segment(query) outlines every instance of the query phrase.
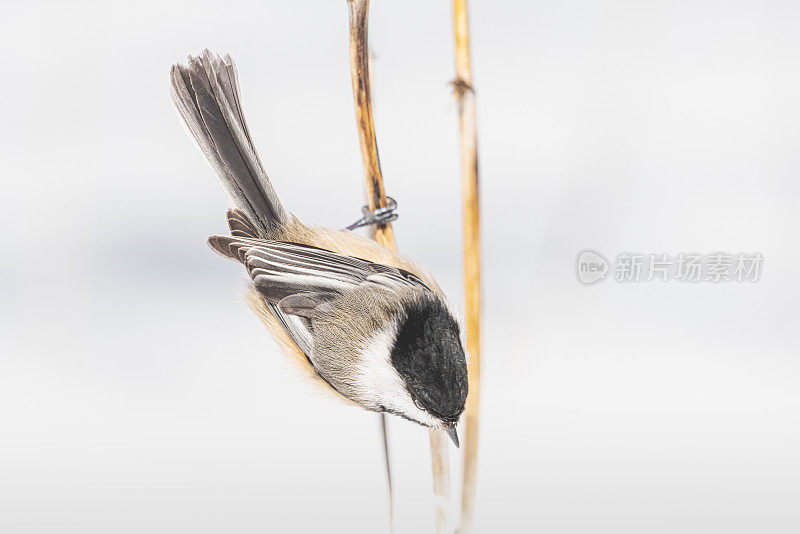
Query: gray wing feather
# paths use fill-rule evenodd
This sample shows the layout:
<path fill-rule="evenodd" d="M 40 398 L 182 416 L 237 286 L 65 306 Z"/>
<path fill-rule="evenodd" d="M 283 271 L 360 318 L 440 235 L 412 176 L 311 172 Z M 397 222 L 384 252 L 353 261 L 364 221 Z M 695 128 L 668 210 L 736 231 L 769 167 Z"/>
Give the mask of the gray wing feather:
<path fill-rule="evenodd" d="M 301 293 L 342 293 L 364 284 L 368 284 L 391 290 L 410 286 L 428 289 L 422 281 L 410 272 L 361 259 L 301 244 L 228 236 L 212 236 L 209 240 L 210 246 L 221 255 L 242 262 L 246 266 L 254 284 L 262 296 L 270 302 L 277 303 L 290 295 Z"/>
<path fill-rule="evenodd" d="M 314 366 L 309 357 L 312 353 L 313 341 L 313 332 L 309 318 L 301 316 L 288 314 L 280 308 L 278 304 L 267 302 L 267 304 L 276 318 L 281 324 L 284 329 L 307 357 L 312 367 Z"/>
<path fill-rule="evenodd" d="M 222 181 L 226 189 L 239 208 L 257 229 L 259 236 L 266 237 L 273 234 L 272 227 L 290 222 L 291 217 L 278 198 L 257 154 L 242 111 L 236 69 L 229 55 L 222 58 L 206 50 L 201 57 L 189 57 L 187 65 L 173 65 L 171 73 L 171 97 L 187 128 Z"/>
<path fill-rule="evenodd" d="M 265 299 L 267 305 L 280 324 L 307 357 L 311 354 L 313 336 L 310 321 L 304 316 L 289 314 L 282 310 L 277 302 Z M 212 236 L 208 241 L 210 246 L 217 252 L 226 257 L 244 263 L 247 246 L 262 241 L 247 237 L 225 236 Z M 232 230 L 236 222 L 232 222 L 235 212 L 229 212 L 229 224 Z M 264 298 L 262 291 L 256 286 L 257 291 Z"/>
<path fill-rule="evenodd" d="M 244 262 L 257 288 L 263 287 L 265 292 L 272 293 L 281 299 L 289 295 L 303 292 L 322 293 L 343 293 L 364 284 L 372 285 L 391 290 L 412 286 L 427 288 L 417 277 L 407 271 L 328 251 L 294 243 L 267 241 L 261 241 L 255 245 L 249 245 L 244 255 Z M 238 248 L 237 255 L 242 255 L 242 248 Z"/>
<path fill-rule="evenodd" d="M 320 310 L 326 310 L 326 305 L 334 298 L 333 294 L 324 292 L 316 293 L 310 293 L 304 292 L 287 296 L 280 300 L 278 305 L 281 310 L 290 315 L 302 316 L 311 319 L 319 318 Z"/>
<path fill-rule="evenodd" d="M 237 210 L 228 210 L 227 213 L 228 225 L 232 236 L 236 237 L 257 238 L 258 236 L 258 231 L 253 224 L 241 210 L 235 209 Z"/>

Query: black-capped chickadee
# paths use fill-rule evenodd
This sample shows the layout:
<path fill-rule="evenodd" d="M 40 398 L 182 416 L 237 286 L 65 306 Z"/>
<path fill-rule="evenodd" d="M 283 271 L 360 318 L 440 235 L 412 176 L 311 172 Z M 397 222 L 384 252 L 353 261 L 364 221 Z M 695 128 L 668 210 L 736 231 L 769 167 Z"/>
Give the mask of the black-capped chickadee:
<path fill-rule="evenodd" d="M 246 266 L 255 292 L 250 301 L 287 353 L 301 360 L 334 391 L 367 410 L 392 413 L 425 426 L 444 429 L 458 446 L 456 426 L 464 407 L 468 388 L 466 363 L 457 323 L 438 285 L 429 273 L 400 255 L 352 232 L 304 225 L 285 209 L 275 192 L 257 154 L 243 114 L 235 66 L 229 56 L 219 57 L 206 50 L 201 57 L 189 57 L 188 64 L 171 67 L 171 97 L 188 129 L 214 169 L 238 208 L 227 212 L 230 236 L 212 236 L 208 242 L 215 251 Z"/>

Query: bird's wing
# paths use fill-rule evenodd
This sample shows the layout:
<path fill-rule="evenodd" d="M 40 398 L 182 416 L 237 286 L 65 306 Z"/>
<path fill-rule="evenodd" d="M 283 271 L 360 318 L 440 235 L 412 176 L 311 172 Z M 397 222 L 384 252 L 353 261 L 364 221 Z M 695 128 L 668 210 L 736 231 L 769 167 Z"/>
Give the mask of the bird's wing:
<path fill-rule="evenodd" d="M 417 287 L 429 289 L 418 277 L 408 271 L 302 244 L 228 236 L 214 236 L 208 240 L 212 248 L 224 256 L 238 260 L 246 266 L 255 287 L 266 301 L 280 306 L 284 311 L 308 309 L 314 301 L 318 305 L 338 295 L 366 284 L 390 290 L 396 290 L 403 287 Z M 284 302 L 287 297 L 295 297 Z"/>
<path fill-rule="evenodd" d="M 285 330 L 305 355 L 309 364 L 322 379 L 333 387 L 319 372 L 312 361 L 313 335 L 312 319 L 325 314 L 325 305 L 336 296 L 366 284 L 389 290 L 395 290 L 404 286 L 417 287 L 430 290 L 417 276 L 408 271 L 302 244 L 265 240 L 248 237 L 252 230 L 245 219 L 231 221 L 232 236 L 211 236 L 208 244 L 219 254 L 243 263 L 246 267 L 256 290 Z"/>

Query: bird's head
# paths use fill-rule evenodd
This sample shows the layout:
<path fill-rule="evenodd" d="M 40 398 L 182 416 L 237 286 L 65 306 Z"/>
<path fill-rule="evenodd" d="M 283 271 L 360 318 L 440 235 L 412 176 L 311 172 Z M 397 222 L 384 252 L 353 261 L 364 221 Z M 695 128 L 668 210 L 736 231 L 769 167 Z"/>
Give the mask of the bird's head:
<path fill-rule="evenodd" d="M 445 304 L 438 298 L 429 293 L 425 296 L 406 300 L 400 310 L 370 343 L 370 347 L 362 356 L 363 369 L 373 384 L 380 385 L 377 401 L 377 409 L 395 414 L 428 427 L 443 429 L 458 447 L 456 426 L 465 406 L 468 389 L 466 361 L 460 338 L 458 324 Z"/>

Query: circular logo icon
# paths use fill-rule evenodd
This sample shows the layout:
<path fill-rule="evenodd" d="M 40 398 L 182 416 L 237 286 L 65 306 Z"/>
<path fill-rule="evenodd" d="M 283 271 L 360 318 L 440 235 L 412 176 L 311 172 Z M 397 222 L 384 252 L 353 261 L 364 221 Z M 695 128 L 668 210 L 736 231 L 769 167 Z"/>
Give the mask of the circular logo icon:
<path fill-rule="evenodd" d="M 603 280 L 608 276 L 609 270 L 609 266 L 608 262 L 604 256 L 598 252 L 590 249 L 586 249 L 578 253 L 576 261 L 576 274 L 579 281 L 584 284 L 589 285 L 596 283 Z"/>

